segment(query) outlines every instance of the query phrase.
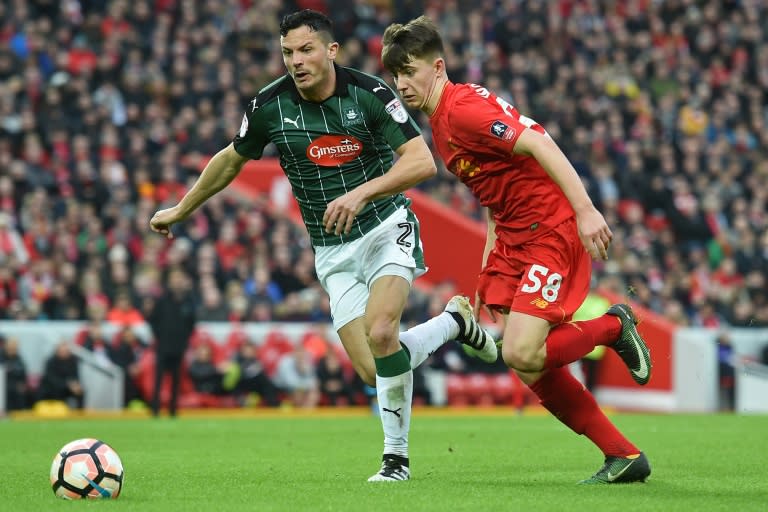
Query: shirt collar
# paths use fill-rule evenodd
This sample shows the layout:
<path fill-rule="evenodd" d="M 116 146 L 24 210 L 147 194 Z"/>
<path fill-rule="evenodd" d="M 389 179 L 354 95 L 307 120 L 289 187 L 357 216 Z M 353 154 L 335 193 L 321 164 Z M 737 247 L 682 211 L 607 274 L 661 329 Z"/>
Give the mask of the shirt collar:
<path fill-rule="evenodd" d="M 332 96 L 348 96 L 348 86 L 351 82 L 351 77 L 348 71 L 334 62 L 333 64 L 335 71 L 336 79 L 335 88 Z M 291 95 L 294 102 L 297 103 L 304 101 L 301 97 L 291 76 L 288 76 Z"/>

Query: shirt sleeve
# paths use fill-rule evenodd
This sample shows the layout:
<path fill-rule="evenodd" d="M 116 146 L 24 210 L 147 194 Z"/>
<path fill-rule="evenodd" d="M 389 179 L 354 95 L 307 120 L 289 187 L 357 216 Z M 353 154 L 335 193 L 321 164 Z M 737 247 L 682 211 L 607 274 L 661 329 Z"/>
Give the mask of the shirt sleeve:
<path fill-rule="evenodd" d="M 420 135 L 419 127 L 409 114 L 405 107 L 391 88 L 381 81 L 372 93 L 373 97 L 368 103 L 370 117 L 391 148 L 395 150 L 408 141 Z"/>
<path fill-rule="evenodd" d="M 524 123 L 528 118 L 523 119 L 511 105 L 504 101 L 499 102 L 495 97 L 487 98 L 477 95 L 476 97 L 470 96 L 459 101 L 454 105 L 449 115 L 452 137 L 459 142 L 467 150 L 473 153 L 494 157 L 502 156 L 506 157 L 512 154 L 515 145 L 523 130 L 530 127 L 539 126 L 534 123 Z"/>
<path fill-rule="evenodd" d="M 264 113 L 257 101 L 258 97 L 252 100 L 245 110 L 240 127 L 233 140 L 234 149 L 241 155 L 253 159 L 257 159 L 261 158 L 264 148 L 269 142 Z"/>

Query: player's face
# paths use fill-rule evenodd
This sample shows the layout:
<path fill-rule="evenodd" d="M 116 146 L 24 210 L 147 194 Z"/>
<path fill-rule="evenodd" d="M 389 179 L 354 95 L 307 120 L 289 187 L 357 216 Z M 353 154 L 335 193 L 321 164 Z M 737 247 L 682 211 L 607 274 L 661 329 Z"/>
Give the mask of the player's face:
<path fill-rule="evenodd" d="M 290 31 L 285 35 L 281 37 L 281 44 L 284 63 L 288 71 L 302 95 L 309 94 L 327 84 L 329 76 L 338 47 L 338 43 L 328 43 L 319 32 L 312 31 L 306 26 L 302 26 Z"/>
<path fill-rule="evenodd" d="M 414 59 L 400 70 L 394 77 L 396 87 L 405 105 L 410 108 L 419 109 L 425 105 L 432 91 L 436 77 L 436 71 L 434 62 L 421 59 Z"/>

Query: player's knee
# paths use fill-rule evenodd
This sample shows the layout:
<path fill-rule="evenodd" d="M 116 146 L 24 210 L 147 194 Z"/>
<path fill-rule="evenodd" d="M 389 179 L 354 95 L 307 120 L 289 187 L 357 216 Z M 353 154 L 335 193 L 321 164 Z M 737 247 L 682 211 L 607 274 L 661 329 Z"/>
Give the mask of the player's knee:
<path fill-rule="evenodd" d="M 506 365 L 509 367 L 522 372 L 536 372 L 542 370 L 544 361 L 538 355 L 536 350 L 532 350 L 524 346 L 512 343 L 504 343 L 502 347 L 502 357 Z"/>
<path fill-rule="evenodd" d="M 373 320 L 368 328 L 368 341 L 374 353 L 386 350 L 398 342 L 399 326 L 398 322 L 384 316 Z"/>

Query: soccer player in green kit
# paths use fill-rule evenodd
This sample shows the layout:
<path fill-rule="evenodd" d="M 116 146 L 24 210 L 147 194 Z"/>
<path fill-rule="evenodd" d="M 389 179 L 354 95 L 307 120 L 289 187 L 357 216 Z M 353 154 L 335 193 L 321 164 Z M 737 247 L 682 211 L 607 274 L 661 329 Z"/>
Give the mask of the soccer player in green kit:
<path fill-rule="evenodd" d="M 232 143 L 212 158 L 193 187 L 176 206 L 157 212 L 150 221 L 152 230 L 171 237 L 171 226 L 188 218 L 193 211 L 232 181 L 247 160 L 260 158 L 267 143 L 275 143 L 313 245 L 318 278 L 329 295 L 334 326 L 359 376 L 370 385 L 375 384 L 384 434 L 384 448 L 381 467 L 368 481 L 402 481 L 410 479 L 408 446 L 413 380 L 412 370 L 449 339 L 466 344 L 467 351 L 487 362 L 496 361 L 498 351 L 490 335 L 476 324 L 468 298 L 457 296 L 450 300 L 443 313 L 402 333 L 398 329 L 413 279 L 426 271 L 419 235 L 419 224 L 402 192 L 435 175 L 435 162 L 418 128 L 391 89 L 379 78 L 334 64 L 339 46 L 332 35 L 332 24 L 324 14 L 307 9 L 284 17 L 280 27 L 282 54 L 288 73 L 263 89 L 247 106 L 242 124 Z M 393 164 L 393 149 L 400 157 Z"/>

